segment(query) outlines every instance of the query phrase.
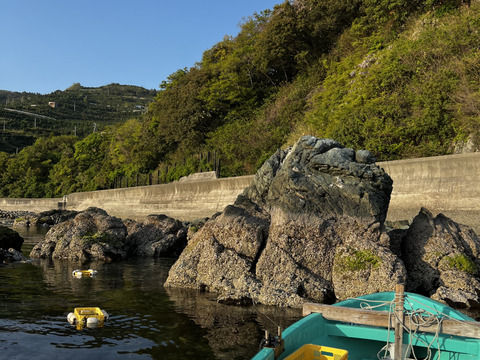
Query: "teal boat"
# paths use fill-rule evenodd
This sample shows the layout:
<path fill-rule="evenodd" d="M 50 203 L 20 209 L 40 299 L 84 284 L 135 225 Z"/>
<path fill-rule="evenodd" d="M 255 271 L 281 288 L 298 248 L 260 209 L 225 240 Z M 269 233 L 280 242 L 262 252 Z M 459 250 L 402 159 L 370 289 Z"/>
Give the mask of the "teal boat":
<path fill-rule="evenodd" d="M 403 292 L 403 286 L 397 286 L 397 292 L 376 293 L 346 300 L 332 305 L 315 304 L 309 303 L 303 306 L 303 318 L 289 327 L 282 333 L 264 340 L 264 348 L 251 360 L 309 360 L 388 360 L 403 359 L 448 360 L 480 360 L 480 323 L 453 308 L 417 294 Z"/>

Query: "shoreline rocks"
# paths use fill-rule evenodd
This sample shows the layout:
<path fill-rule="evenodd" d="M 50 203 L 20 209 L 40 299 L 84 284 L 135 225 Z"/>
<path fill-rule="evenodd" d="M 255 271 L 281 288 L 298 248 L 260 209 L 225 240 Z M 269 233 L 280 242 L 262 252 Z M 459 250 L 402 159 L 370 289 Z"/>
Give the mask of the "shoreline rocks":
<path fill-rule="evenodd" d="M 369 292 L 390 290 L 392 278 L 405 278 L 405 268 L 399 258 L 387 248 L 388 238 L 382 230 L 392 189 L 392 179 L 373 163 L 374 159 L 368 152 L 345 148 L 334 140 L 304 136 L 290 149 L 280 150 L 269 159 L 256 174 L 251 186 L 218 216 L 210 220 L 190 240 L 184 251 L 171 269 L 165 286 L 193 288 L 218 293 L 218 301 L 246 303 L 255 301 L 268 305 L 299 307 L 306 301 L 328 302 Z"/>
<path fill-rule="evenodd" d="M 256 174 L 252 183 L 237 199 L 222 212 L 191 226 L 163 215 L 150 215 L 142 222 L 118 219 L 97 208 L 90 208 L 85 211 L 29 217 L 57 219 L 43 241 L 35 246 L 29 256 L 86 261 L 96 260 L 115 261 L 133 257 L 179 257 L 171 268 L 165 284 L 167 288 L 186 288 L 215 293 L 219 302 L 241 305 L 255 303 L 278 306 L 299 307 L 306 301 L 327 303 L 373 292 L 391 291 L 397 281 L 405 282 L 407 291 L 417 292 L 456 307 L 480 308 L 480 239 L 469 227 L 458 224 L 441 214 L 435 217 L 423 208 L 410 224 L 400 223 L 389 229 L 384 223 L 392 190 L 392 180 L 376 163 L 369 151 L 350 149 L 333 140 L 304 136 L 292 148 L 277 151 Z"/>
<path fill-rule="evenodd" d="M 55 259 L 65 259 L 84 262 L 95 260 L 111 262 L 139 256 L 160 257 L 158 256 L 171 257 L 177 256 L 186 245 L 187 228 L 180 222 L 164 215 L 150 215 L 143 223 L 138 223 L 132 220 L 123 221 L 110 215 L 102 209 L 92 207 L 84 211 L 76 213 L 74 217 L 54 225 L 47 233 L 44 240 L 34 246 L 30 254 L 32 258 Z"/>
<path fill-rule="evenodd" d="M 8 263 L 16 261 L 24 261 L 25 259 L 21 251 L 22 243 L 23 245 L 24 240 L 17 232 L 5 226 L 0 225 L 0 263 Z"/>
<path fill-rule="evenodd" d="M 402 255 L 407 271 L 407 291 L 418 292 L 458 308 L 480 308 L 480 239 L 473 230 L 466 226 L 457 223 L 442 214 L 433 217 L 432 213 L 426 209 L 422 208 L 403 237 L 401 247 Z"/>

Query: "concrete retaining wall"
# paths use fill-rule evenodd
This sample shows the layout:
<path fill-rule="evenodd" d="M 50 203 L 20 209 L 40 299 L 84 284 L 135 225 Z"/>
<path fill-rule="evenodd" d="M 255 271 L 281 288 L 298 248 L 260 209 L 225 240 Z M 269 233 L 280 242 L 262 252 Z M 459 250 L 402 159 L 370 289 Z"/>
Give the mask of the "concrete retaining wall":
<path fill-rule="evenodd" d="M 14 198 L 0 198 L 0 209 L 6 211 L 29 211 L 37 213 L 54 209 L 62 208 L 63 200 L 62 198 L 36 199 Z"/>
<path fill-rule="evenodd" d="M 479 233 L 480 227 L 480 153 L 471 153 L 469 154 L 462 154 L 384 162 L 377 163 L 392 177 L 394 182 L 387 220 L 408 220 L 416 216 L 422 206 L 436 214 L 440 212 L 458 222 L 471 226 Z"/>
<path fill-rule="evenodd" d="M 253 176 L 244 176 L 232 178 L 211 179 L 146 186 L 70 194 L 67 198 L 67 209 L 82 211 L 91 206 L 100 207 L 112 215 L 122 218 L 141 219 L 150 214 L 164 214 L 180 220 L 189 221 L 200 218 L 209 217 L 215 213 L 222 210 L 228 205 L 233 203 L 238 195 L 251 183 Z"/>
<path fill-rule="evenodd" d="M 458 222 L 469 225 L 480 234 L 480 153 L 466 154 L 404 160 L 378 163 L 394 180 L 393 190 L 387 220 L 409 220 L 417 214 L 422 206 L 436 214 L 441 212 Z M 83 210 L 91 206 L 99 207 L 106 210 L 109 214 L 122 218 L 141 219 L 150 214 L 165 214 L 181 220 L 192 220 L 204 217 L 208 217 L 234 202 L 235 198 L 253 181 L 253 176 L 219 179 L 202 178 L 191 181 L 177 182 L 168 184 L 70 194 L 66 200 L 66 209 Z M 37 212 L 58 208 L 64 199 L 0 199 L 0 210 L 27 210 Z"/>

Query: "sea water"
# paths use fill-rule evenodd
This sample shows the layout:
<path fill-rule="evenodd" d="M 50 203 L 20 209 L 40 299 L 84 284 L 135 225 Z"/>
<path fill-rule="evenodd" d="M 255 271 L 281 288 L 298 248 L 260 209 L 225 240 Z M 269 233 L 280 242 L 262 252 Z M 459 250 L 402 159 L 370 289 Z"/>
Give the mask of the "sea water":
<path fill-rule="evenodd" d="M 148 258 L 112 263 L 94 262 L 86 264 L 33 259 L 23 263 L 15 263 L 0 267 L 0 359 L 90 359 L 249 359 L 257 352 L 265 329 L 275 333 L 278 325 L 285 328 L 302 316 L 300 310 L 269 307 L 259 305 L 243 307 L 222 305 L 216 302 L 213 295 L 189 290 L 165 288 L 163 285 L 174 260 L 165 258 L 155 259 Z M 109 319 L 102 328 L 77 330 L 67 322 L 67 314 L 73 311 L 75 307 L 92 307 L 103 308 L 109 315 Z M 31 228 L 14 228 L 25 240 L 22 250 L 27 256 L 33 246 L 44 238 L 46 230 Z M 91 269 L 98 270 L 97 276 L 77 278 L 71 275 L 74 269 Z"/>

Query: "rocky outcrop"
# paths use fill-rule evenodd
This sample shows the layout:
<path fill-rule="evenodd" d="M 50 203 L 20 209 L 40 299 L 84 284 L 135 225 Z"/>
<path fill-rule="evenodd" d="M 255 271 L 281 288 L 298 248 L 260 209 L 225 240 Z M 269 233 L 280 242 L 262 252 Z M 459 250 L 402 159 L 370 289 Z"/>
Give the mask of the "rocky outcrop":
<path fill-rule="evenodd" d="M 116 261 L 125 259 L 129 257 L 162 257 L 177 256 L 186 245 L 187 229 L 181 222 L 163 215 L 150 215 L 143 223 L 138 223 L 132 220 L 123 221 L 118 218 L 110 216 L 102 209 L 90 208 L 85 211 L 77 213 L 73 219 L 63 221 L 53 226 L 45 236 L 45 240 L 35 245 L 30 254 L 31 258 L 64 259 L 85 262 L 93 260 L 110 261 Z"/>
<path fill-rule="evenodd" d="M 0 263 L 6 264 L 8 263 L 20 261 L 25 261 L 26 259 L 22 252 L 16 250 L 12 248 L 8 249 L 0 249 Z"/>
<path fill-rule="evenodd" d="M 467 226 L 458 224 L 442 214 L 435 217 L 426 209 L 422 208 L 412 223 L 402 240 L 402 255 L 407 271 L 407 290 L 424 294 L 458 308 L 459 307 L 480 308 L 480 302 L 480 238 Z"/>
<path fill-rule="evenodd" d="M 17 232 L 5 226 L 0 226 L 0 248 L 6 250 L 10 248 L 12 248 L 18 251 L 21 251 L 21 248 L 23 244 L 24 240 Z"/>
<path fill-rule="evenodd" d="M 0 263 L 8 263 L 16 261 L 21 261 L 26 260 L 22 253 L 21 249 L 24 239 L 15 231 L 7 227 L 0 225 Z"/>
<path fill-rule="evenodd" d="M 28 215 L 33 214 L 32 212 L 24 211 L 16 211 L 0 210 L 0 219 L 14 220 L 17 218 L 24 217 Z"/>
<path fill-rule="evenodd" d="M 39 213 L 34 213 L 28 212 L 20 216 L 15 217 L 14 225 L 19 226 L 51 226 L 74 218 L 78 213 L 77 211 L 69 210 L 52 210 Z"/>
<path fill-rule="evenodd" d="M 345 148 L 336 141 L 305 136 L 301 138 L 293 148 L 278 151 L 258 171 L 251 186 L 218 216 L 210 220 L 192 237 L 183 253 L 172 267 L 165 285 L 169 287 L 182 287 L 202 289 L 218 293 L 221 301 L 237 303 L 256 301 L 266 304 L 298 307 L 305 301 L 331 302 L 338 298 L 391 289 L 392 279 L 405 278 L 405 269 L 401 260 L 388 249 L 389 239 L 382 230 L 392 189 L 392 179 L 374 164 L 374 159 L 368 151 Z"/>
<path fill-rule="evenodd" d="M 124 240 L 126 236 L 126 227 L 120 219 L 110 216 L 103 210 L 96 208 L 90 208 L 85 211 L 78 214 L 71 220 L 65 221 L 51 228 L 45 236 L 45 240 L 34 246 L 29 257 L 38 258 L 49 258 L 88 261 L 94 259 L 109 261 L 120 260 L 126 258 L 127 252 L 124 247 Z"/>
<path fill-rule="evenodd" d="M 177 257 L 185 247 L 187 242 L 187 227 L 181 222 L 165 215 L 150 215 L 142 222 L 126 221 L 128 235 L 125 240 L 127 246 L 132 256 L 151 257 Z"/>

